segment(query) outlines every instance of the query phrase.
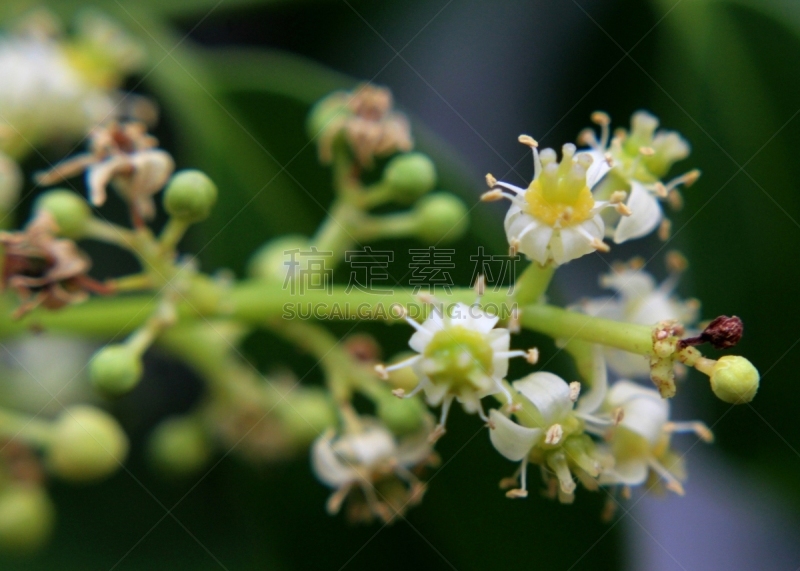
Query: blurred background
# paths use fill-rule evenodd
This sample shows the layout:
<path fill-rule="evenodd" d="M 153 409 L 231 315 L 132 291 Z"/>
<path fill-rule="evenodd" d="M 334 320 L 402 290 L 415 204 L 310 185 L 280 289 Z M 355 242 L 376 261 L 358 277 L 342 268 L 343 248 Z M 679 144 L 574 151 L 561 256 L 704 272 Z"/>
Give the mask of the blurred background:
<path fill-rule="evenodd" d="M 600 522 L 603 494 L 579 493 L 575 505 L 563 506 L 534 494 L 526 501 L 508 501 L 496 486 L 514 467 L 492 451 L 484 432 L 457 410 L 439 448 L 444 463 L 433 475 L 423 504 L 392 526 L 353 527 L 323 511 L 328 490 L 314 480 L 306 457 L 257 467 L 228 456 L 202 478 L 172 482 L 155 477 L 143 460 L 141 439 L 161 416 L 190 408 L 202 392 L 201 381 L 157 349 L 148 354 L 146 383 L 113 406 L 134 439 L 129 471 L 91 488 L 53 484 L 59 524 L 51 545 L 32 557 L 0 556 L 1 570 L 288 569 L 586 569 L 711 570 L 800 568 L 800 427 L 794 406 L 800 405 L 800 265 L 795 247 L 800 241 L 800 198 L 797 167 L 800 146 L 800 5 L 790 0 L 422 0 L 371 2 L 359 0 L 124 0 L 92 3 L 67 0 L 47 4 L 67 20 L 87 4 L 102 9 L 147 46 L 148 65 L 125 86 L 158 101 L 162 114 L 157 134 L 182 167 L 203 167 L 219 184 L 222 198 L 212 218 L 192 231 L 184 247 L 199 254 L 205 269 L 227 268 L 242 276 L 249 254 L 268 238 L 290 231 L 312 233 L 332 196 L 328 172 L 317 164 L 315 146 L 308 143 L 303 122 L 311 104 L 332 90 L 368 80 L 391 88 L 400 107 L 411 115 L 418 147 L 435 158 L 442 174 L 440 185 L 475 205 L 486 171 L 507 182 L 526 186 L 532 174 L 531 154 L 515 140 L 523 132 L 555 148 L 577 136 L 593 110 L 604 110 L 622 127 L 635 109 L 648 109 L 692 142 L 693 155 L 676 169 L 701 168 L 703 178 L 685 193 L 685 209 L 672 215 L 674 237 L 668 247 L 680 249 L 692 263 L 679 288 L 682 295 L 703 300 L 703 317 L 737 314 L 747 326 L 739 349 L 762 371 L 762 388 L 753 403 L 733 408 L 715 399 L 699 375 L 690 375 L 678 394 L 675 418 L 702 418 L 717 435 L 713 448 L 686 437 L 675 444 L 686 456 L 689 473 L 686 497 L 635 494 L 611 523 Z M 653 274 L 664 276 L 663 245 L 654 238 L 574 262 L 558 274 L 550 296 L 563 303 L 598 294 L 597 278 L 610 261 L 644 253 Z M 479 244 L 503 252 L 502 209 L 481 205 L 471 210 L 471 235 L 457 246 L 455 282 L 467 283 L 473 271 L 469 258 Z M 263 370 L 286 364 L 300 377 L 313 368 L 313 361 L 269 337 L 256 335 L 246 342 L 247 356 Z M 390 354 L 404 347 L 408 331 L 366 324 L 361 330 L 375 333 Z M 96 266 L 114 275 L 134 264 L 99 248 L 92 251 Z M 0 15 L 7 22 L 39 4 L 5 0 Z M 384 244 L 397 250 L 398 269 L 413 241 Z M 570 362 L 559 354 L 550 367 L 569 372 Z M 556 353 L 552 343 L 532 337 L 546 355 Z M 29 173 L 43 165 L 32 158 L 24 166 Z"/>

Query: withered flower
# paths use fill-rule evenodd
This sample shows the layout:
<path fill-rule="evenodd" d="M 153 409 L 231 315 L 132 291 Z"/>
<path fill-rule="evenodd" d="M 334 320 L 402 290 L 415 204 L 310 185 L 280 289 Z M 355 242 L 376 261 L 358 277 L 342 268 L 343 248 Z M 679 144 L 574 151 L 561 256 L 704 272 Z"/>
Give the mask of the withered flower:
<path fill-rule="evenodd" d="M 93 129 L 90 137 L 89 152 L 68 159 L 36 177 L 37 182 L 42 185 L 51 185 L 85 172 L 90 202 L 95 206 L 101 206 L 106 202 L 108 184 L 112 184 L 115 189 L 129 204 L 134 225 L 140 226 L 155 215 L 155 205 L 152 197 L 164 187 L 175 168 L 174 160 L 168 152 L 157 148 L 158 140 L 148 134 L 145 124 L 140 122 L 117 123 L 113 122 Z"/>
<path fill-rule="evenodd" d="M 392 96 L 389 90 L 369 84 L 362 84 L 352 92 L 336 92 L 319 103 L 317 109 L 312 114 L 313 136 L 319 135 L 319 156 L 322 163 L 330 163 L 333 158 L 333 145 L 338 136 L 342 135 L 352 150 L 360 166 L 371 167 L 375 157 L 388 156 L 399 151 L 410 151 L 413 147 L 409 122 L 405 115 L 394 110 Z"/>
<path fill-rule="evenodd" d="M 15 290 L 22 300 L 22 304 L 15 310 L 13 316 L 16 320 L 40 305 L 50 309 L 58 309 L 67 305 L 81 302 L 88 298 L 89 293 L 112 294 L 112 288 L 87 276 L 92 261 L 70 240 L 56 237 L 57 226 L 50 213 L 40 212 L 21 232 L 0 232 L 0 242 L 4 249 L 1 286 Z"/>

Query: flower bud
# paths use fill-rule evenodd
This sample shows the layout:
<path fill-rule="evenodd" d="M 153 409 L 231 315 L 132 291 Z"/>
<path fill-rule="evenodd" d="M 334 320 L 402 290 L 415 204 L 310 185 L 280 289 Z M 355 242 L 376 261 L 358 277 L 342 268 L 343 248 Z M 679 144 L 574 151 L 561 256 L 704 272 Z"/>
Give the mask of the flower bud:
<path fill-rule="evenodd" d="M 156 468 L 175 476 L 182 476 L 194 474 L 206 465 L 211 455 L 211 447 L 205 431 L 201 423 L 196 419 L 188 417 L 174 417 L 161 422 L 153 432 L 149 441 L 149 450 L 150 458 Z"/>
<path fill-rule="evenodd" d="M 390 430 L 396 435 L 401 436 L 412 433 L 420 428 L 422 424 L 426 410 L 419 399 L 402 399 L 398 398 L 393 395 L 389 395 L 378 402 L 377 409 L 377 415 Z"/>
<path fill-rule="evenodd" d="M 140 382 L 143 367 L 140 356 L 129 347 L 123 344 L 117 345 L 109 345 L 101 349 L 93 356 L 89 366 L 89 376 L 93 385 L 102 392 L 114 395 L 119 395 L 129 392 Z"/>
<path fill-rule="evenodd" d="M 217 188 L 213 181 L 204 173 L 198 170 L 184 170 L 173 175 L 164 192 L 163 204 L 166 211 L 173 217 L 192 223 L 200 222 L 208 217 L 217 199 Z"/>
<path fill-rule="evenodd" d="M 306 388 L 294 390 L 287 398 L 287 405 L 278 407 L 276 411 L 285 430 L 295 444 L 305 445 L 311 442 L 327 429 L 336 425 L 337 421 L 336 411 L 327 393 L 319 389 Z"/>
<path fill-rule="evenodd" d="M 34 207 L 34 214 L 44 211 L 49 213 L 53 218 L 58 226 L 59 234 L 67 238 L 76 239 L 83 236 L 87 224 L 91 217 L 91 210 L 84 198 L 73 192 L 66 189 L 55 189 L 42 194 L 37 200 Z"/>
<path fill-rule="evenodd" d="M 391 191 L 394 198 L 401 203 L 409 204 L 434 189 L 437 181 L 437 175 L 435 166 L 429 157 L 421 153 L 414 152 L 400 155 L 392 159 L 387 165 L 383 174 L 383 181 Z"/>
<path fill-rule="evenodd" d="M 53 526 L 55 511 L 51 501 L 45 490 L 37 486 L 26 483 L 14 483 L 5 488 L 0 493 L 0 545 L 10 550 L 19 551 L 27 551 L 36 549 L 48 539 Z"/>
<path fill-rule="evenodd" d="M 128 439 L 115 419 L 103 411 L 87 405 L 78 405 L 66 409 L 55 421 L 53 438 L 46 452 L 46 459 L 49 469 L 62 478 L 75 481 L 85 481 L 101 479 L 113 473 L 126 458 L 128 450 Z"/>
<path fill-rule="evenodd" d="M 422 199 L 416 206 L 414 210 L 418 219 L 418 226 L 417 235 L 423 240 L 430 243 L 453 242 L 461 238 L 467 230 L 468 224 L 468 212 L 462 201 L 453 195 L 445 192 L 438 192 Z"/>
<path fill-rule="evenodd" d="M 352 114 L 347 105 L 347 98 L 342 96 L 341 92 L 335 92 L 316 103 L 312 108 L 309 114 L 306 124 L 306 130 L 309 138 L 316 140 L 320 136 L 324 135 L 329 128 L 339 129 L 341 125 L 337 125 L 335 121 L 338 117 L 347 117 Z"/>
<path fill-rule="evenodd" d="M 269 241 L 260 247 L 251 258 L 248 265 L 248 274 L 252 277 L 263 280 L 284 283 L 288 275 L 297 271 L 296 263 L 303 261 L 301 256 L 296 255 L 301 251 L 307 251 L 309 247 L 309 239 L 303 235 L 295 234 L 289 234 Z"/>
<path fill-rule="evenodd" d="M 746 358 L 739 356 L 723 356 L 717 361 L 712 370 L 710 377 L 711 388 L 716 396 L 725 402 L 733 404 L 741 404 L 749 402 L 754 398 L 759 386 L 760 376 L 758 370 Z"/>

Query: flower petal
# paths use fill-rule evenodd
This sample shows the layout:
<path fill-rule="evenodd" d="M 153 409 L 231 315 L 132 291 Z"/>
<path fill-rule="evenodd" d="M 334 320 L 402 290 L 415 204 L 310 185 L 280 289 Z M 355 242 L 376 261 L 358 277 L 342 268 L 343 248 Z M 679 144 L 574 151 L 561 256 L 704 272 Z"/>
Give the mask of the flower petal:
<path fill-rule="evenodd" d="M 573 403 L 570 399 L 570 391 L 569 386 L 563 379 L 556 375 L 548 372 L 536 372 L 512 383 L 513 387 L 533 404 L 541 416 L 542 428 L 546 428 L 557 422 L 562 421 L 572 408 Z"/>
<path fill-rule="evenodd" d="M 628 240 L 645 236 L 657 228 L 663 216 L 661 207 L 656 197 L 639 182 L 631 181 L 631 193 L 626 205 L 631 209 L 631 215 L 621 217 L 614 234 L 614 241 L 618 244 Z"/>
<path fill-rule="evenodd" d="M 490 420 L 494 426 L 489 432 L 491 443 L 500 454 L 512 461 L 520 461 L 528 454 L 542 434 L 542 430 L 537 428 L 530 428 L 521 426 L 494 409 L 489 412 Z"/>
<path fill-rule="evenodd" d="M 312 447 L 311 454 L 311 462 L 313 470 L 318 479 L 330 487 L 337 488 L 355 479 L 357 475 L 353 469 L 343 464 L 339 459 L 335 453 L 332 446 L 332 441 L 335 433 L 331 430 L 317 438 Z"/>

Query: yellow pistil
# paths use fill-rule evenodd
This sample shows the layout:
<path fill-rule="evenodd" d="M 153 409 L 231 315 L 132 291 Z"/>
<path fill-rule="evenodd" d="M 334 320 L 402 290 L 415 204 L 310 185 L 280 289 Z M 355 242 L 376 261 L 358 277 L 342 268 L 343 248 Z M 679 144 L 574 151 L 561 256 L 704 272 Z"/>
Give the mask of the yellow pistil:
<path fill-rule="evenodd" d="M 588 187 L 584 185 L 574 196 L 559 196 L 557 200 L 548 199 L 542 190 L 539 180 L 534 180 L 525 194 L 525 199 L 527 203 L 527 212 L 534 217 L 550 226 L 555 226 L 558 221 L 560 227 L 566 227 L 579 224 L 591 218 L 591 212 L 595 205 L 594 197 Z"/>

